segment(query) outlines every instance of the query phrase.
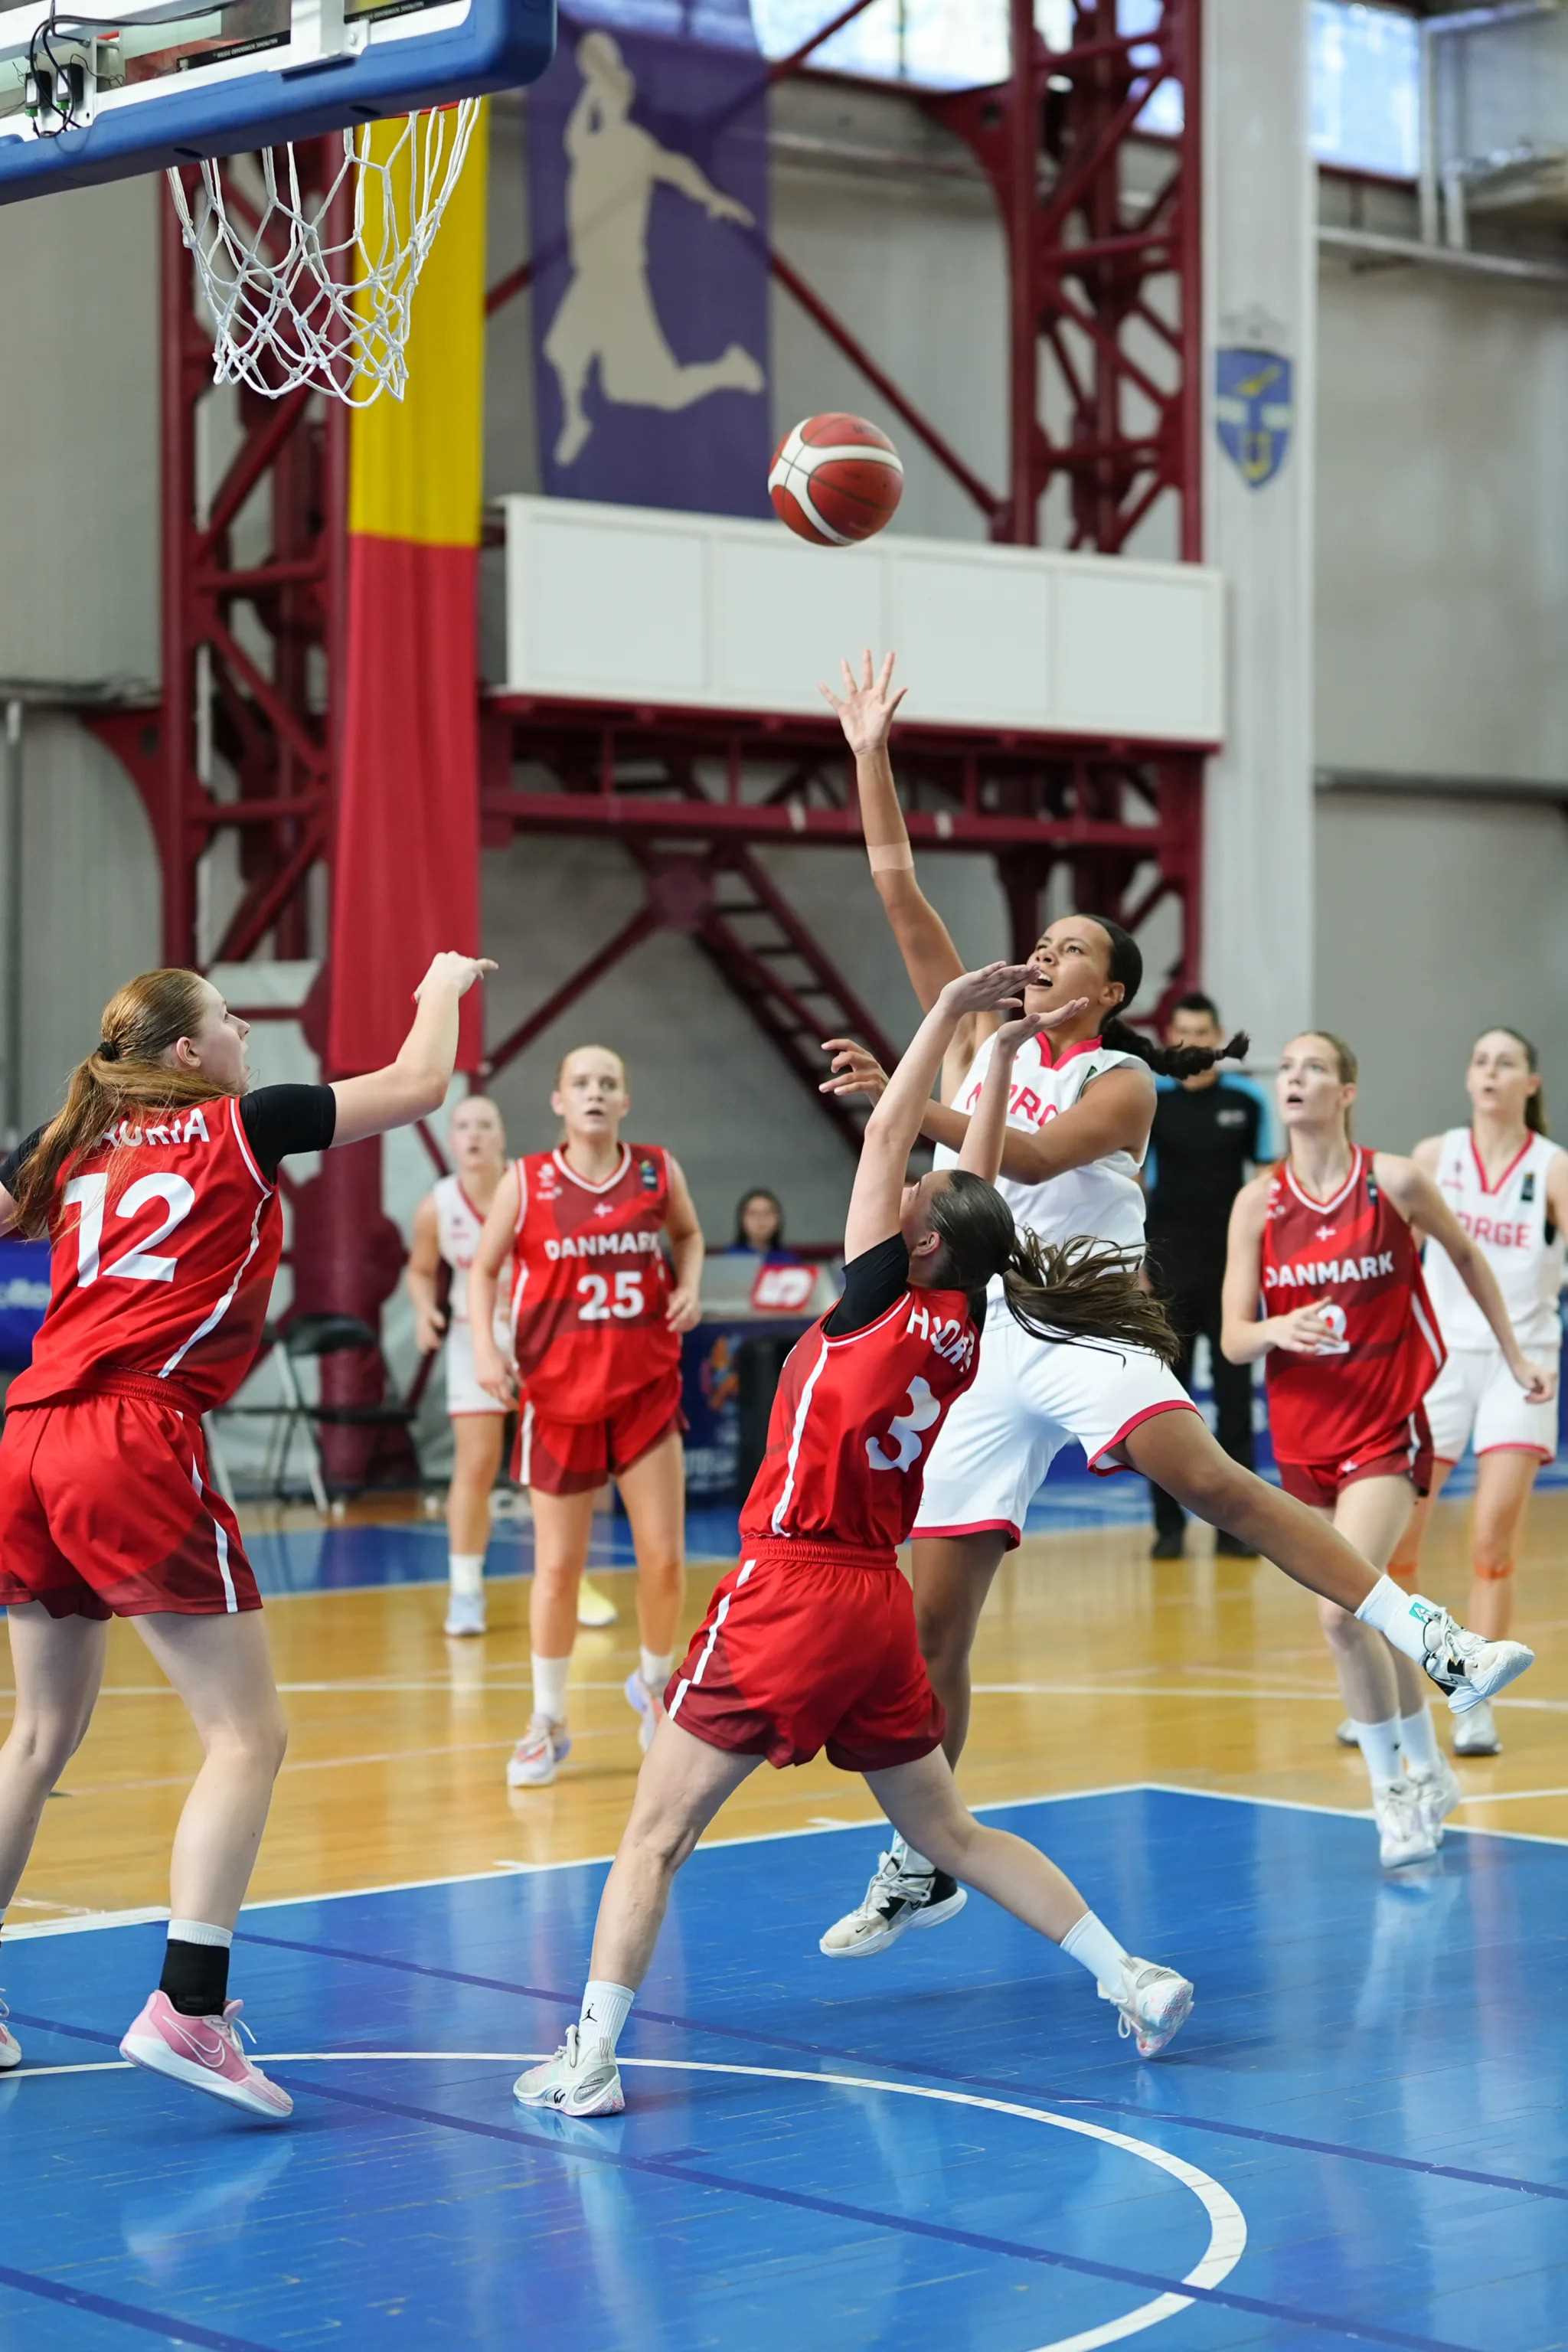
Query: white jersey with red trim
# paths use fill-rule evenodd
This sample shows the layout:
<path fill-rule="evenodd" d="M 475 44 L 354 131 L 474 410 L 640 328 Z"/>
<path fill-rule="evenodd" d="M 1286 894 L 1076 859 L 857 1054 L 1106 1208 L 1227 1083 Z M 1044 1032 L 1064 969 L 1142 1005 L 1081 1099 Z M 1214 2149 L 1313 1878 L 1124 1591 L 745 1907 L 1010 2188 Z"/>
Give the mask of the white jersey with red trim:
<path fill-rule="evenodd" d="M 465 1326 L 469 1322 L 468 1272 L 476 1256 L 486 1217 L 468 1195 L 459 1176 L 449 1174 L 437 1180 L 431 1192 L 436 1210 L 439 1255 L 453 1272 L 447 1307 L 452 1326 Z M 495 1328 L 496 1343 L 510 1353 L 511 1265 L 510 1255 L 497 1278 Z"/>
<path fill-rule="evenodd" d="M 1003 1177 L 997 1184 L 1019 1227 L 1032 1230 L 1042 1242 L 1058 1243 L 1080 1234 L 1112 1244 L 1141 1261 L 1144 1248 L 1144 1197 L 1137 1175 L 1144 1156 L 1119 1150 L 1038 1183 L 1027 1184 Z M 1112 1069 L 1148 1067 L 1135 1055 L 1105 1048 L 1099 1038 L 1067 1046 L 1054 1058 L 1048 1034 L 1027 1041 L 1016 1056 L 1007 1114 L 1008 1128 L 1032 1135 L 1077 1104 L 1090 1083 Z M 977 1108 L 994 1049 L 994 1035 L 983 1044 L 952 1107 L 970 1116 Z M 943 1169 L 958 1165 L 958 1152 L 939 1145 L 933 1164 Z M 1000 1296 L 1000 1280 L 992 1288 Z"/>
<path fill-rule="evenodd" d="M 28 1368 L 11 1384 L 8 1410 L 84 1391 L 148 1392 L 149 1384 L 175 1407 L 197 1414 L 229 1402 L 249 1370 L 262 1334 L 283 1234 L 276 1188 L 261 1175 L 246 1136 L 238 1097 L 223 1097 L 120 1127 L 97 1148 L 68 1165 L 51 1223 L 51 1298 Z"/>
<path fill-rule="evenodd" d="M 1449 1129 L 1442 1138 L 1436 1181 L 1461 1226 L 1483 1252 L 1496 1277 L 1519 1342 L 1525 1349 L 1550 1350 L 1561 1345 L 1558 1299 L 1564 1276 L 1564 1239 L 1552 1223 L 1547 1197 L 1549 1176 L 1560 1147 L 1536 1134 L 1489 1184 L 1470 1127 Z M 1429 1241 L 1424 1263 L 1428 1291 L 1447 1345 L 1451 1349 L 1490 1349 L 1498 1346 L 1489 1326 L 1441 1246 Z"/>

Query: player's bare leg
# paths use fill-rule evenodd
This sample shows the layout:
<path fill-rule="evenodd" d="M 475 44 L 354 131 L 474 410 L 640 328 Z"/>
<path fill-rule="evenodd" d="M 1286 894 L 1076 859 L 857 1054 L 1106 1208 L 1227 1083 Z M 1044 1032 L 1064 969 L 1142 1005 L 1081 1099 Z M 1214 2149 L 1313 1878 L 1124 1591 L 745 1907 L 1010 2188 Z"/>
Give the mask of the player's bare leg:
<path fill-rule="evenodd" d="M 1507 1637 L 1512 1622 L 1514 1564 L 1540 1464 L 1534 1452 L 1501 1447 L 1483 1454 L 1478 1461 L 1471 1534 L 1471 1617 L 1476 1628 L 1492 1641 Z M 1458 1756 L 1491 1756 L 1500 1753 L 1501 1745 L 1490 1707 L 1482 1706 L 1467 1717 L 1455 1731 L 1454 1750 Z"/>
<path fill-rule="evenodd" d="M 531 1488 L 534 1539 L 534 1569 L 530 1598 L 532 1696 L 531 1722 L 508 1764 L 508 1783 L 512 1789 L 550 1784 L 569 1750 L 566 1687 L 576 1629 L 578 1588 L 591 1541 L 595 1498 L 593 1491 L 564 1495 L 549 1494 Z"/>
<path fill-rule="evenodd" d="M 653 1956 L 674 1876 L 722 1805 L 763 1759 L 719 1750 L 664 1717 L 641 1767 L 633 1810 L 602 1895 L 581 2012 L 554 2057 L 519 2076 L 513 2093 L 520 2101 L 580 2116 L 618 2112 L 624 2105 L 616 2057 L 616 2044 Z"/>
<path fill-rule="evenodd" d="M 263 2120 L 282 2121 L 291 2113 L 291 2099 L 248 2060 L 235 2020 L 240 2004 L 227 2000 L 229 1952 L 235 1923 L 250 1879 L 287 1743 L 287 1731 L 260 1612 L 220 1615 L 151 1614 L 132 1621 L 153 1658 L 185 1705 L 204 1749 L 204 1760 L 182 1812 L 171 1862 L 171 1920 L 162 1982 L 128 2031 L 120 2049 L 132 2063 L 210 2094 Z"/>
<path fill-rule="evenodd" d="M 985 1530 L 961 1537 L 927 1538 L 912 1544 L 913 1594 L 919 1643 L 931 1680 L 947 1718 L 942 1750 L 955 1772 L 969 1730 L 972 1689 L 971 1655 L 981 1615 L 1005 1554 L 1005 1538 L 1000 1530 Z M 963 1887 L 898 1826 L 858 1906 L 830 1925 L 818 1942 L 824 1957 L 837 1958 L 873 1957 L 910 1928 L 929 1929 L 956 1916 L 967 1901 Z"/>
<path fill-rule="evenodd" d="M 979 1822 L 961 1801 L 947 1758 L 940 1749 L 916 1761 L 865 1775 L 871 1792 L 909 1844 L 928 1853 L 938 1869 L 978 1890 L 1079 1962 L 1094 1977 L 1101 1998 L 1116 2004 L 1121 2033 L 1136 2036 L 1140 2055 L 1152 2056 L 1166 2046 L 1192 2011 L 1193 1987 L 1177 1972 L 1131 1956 L 1092 1912 L 1080 1892 L 1047 1856 L 1022 1838 Z"/>
<path fill-rule="evenodd" d="M 685 1586 L 684 1513 L 685 1507 L 684 1450 L 679 1432 L 674 1431 L 618 1476 L 618 1486 L 630 1527 L 638 1570 L 637 1599 L 640 1652 L 638 1667 L 626 1684 L 626 1696 L 639 1718 L 639 1740 L 647 1753 L 663 1712 L 663 1694 L 672 1670 Z"/>
<path fill-rule="evenodd" d="M 453 1636 L 482 1633 L 486 1627 L 483 1573 L 490 1530 L 490 1496 L 500 1464 L 505 1428 L 503 1414 L 465 1413 L 453 1416 L 454 1463 L 446 1511 L 449 1542 L 449 1593 L 445 1632 Z"/>
<path fill-rule="evenodd" d="M 77 1616 L 53 1620 L 40 1602 L 12 1606 L 7 1614 L 16 1698 L 11 1726 L 0 1750 L 0 1923 L 18 1885 L 33 1846 L 47 1801 L 88 1728 L 102 1676 L 108 1628 L 105 1622 Z M 0 2004 L 0 2071 L 17 2063 L 21 2050 L 5 2026 Z"/>

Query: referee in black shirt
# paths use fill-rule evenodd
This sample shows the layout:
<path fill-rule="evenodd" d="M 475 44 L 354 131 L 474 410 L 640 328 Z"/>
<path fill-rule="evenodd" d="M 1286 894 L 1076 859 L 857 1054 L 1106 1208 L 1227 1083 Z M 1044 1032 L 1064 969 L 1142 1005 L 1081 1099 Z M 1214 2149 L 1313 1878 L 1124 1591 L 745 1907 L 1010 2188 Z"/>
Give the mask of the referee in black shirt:
<path fill-rule="evenodd" d="M 1183 1344 L 1175 1370 L 1184 1385 L 1191 1386 L 1195 1339 L 1208 1339 L 1219 1443 L 1231 1458 L 1249 1470 L 1253 1466 L 1252 1367 L 1228 1363 L 1220 1349 L 1221 1300 L 1230 1211 L 1237 1192 L 1271 1151 L 1267 1100 L 1249 1082 L 1210 1070 L 1182 1081 L 1161 1078 L 1151 1142 L 1147 1223 L 1149 1267 Z M 1165 1036 L 1169 1045 L 1219 1048 L 1226 1040 L 1215 1005 L 1207 995 L 1195 991 L 1182 997 L 1172 1011 Z M 1155 1535 L 1151 1557 L 1173 1559 L 1183 1555 L 1185 1513 L 1171 1496 L 1152 1485 Z M 1232 1557 L 1253 1557 L 1245 1544 L 1222 1532 L 1216 1534 L 1215 1553 Z"/>

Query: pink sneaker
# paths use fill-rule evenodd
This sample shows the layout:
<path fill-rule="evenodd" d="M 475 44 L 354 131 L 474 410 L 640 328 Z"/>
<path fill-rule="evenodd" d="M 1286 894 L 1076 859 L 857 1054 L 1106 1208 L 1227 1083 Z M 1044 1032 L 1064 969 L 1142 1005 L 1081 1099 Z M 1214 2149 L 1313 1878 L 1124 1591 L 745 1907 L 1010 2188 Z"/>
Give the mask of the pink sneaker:
<path fill-rule="evenodd" d="M 191 2017 L 177 2011 L 163 1990 L 155 1990 L 120 2043 L 121 2054 L 132 2063 L 221 2098 L 267 2120 L 281 2122 L 292 2114 L 292 2100 L 283 2089 L 270 2081 L 245 2054 L 236 2020 L 243 2004 L 237 2000 L 227 2003 L 222 2016 Z"/>
<path fill-rule="evenodd" d="M 8 2029 L 6 2021 L 9 2012 L 3 2000 L 0 2000 L 0 2071 L 5 2071 L 18 2064 L 22 2056 L 21 2046 Z"/>

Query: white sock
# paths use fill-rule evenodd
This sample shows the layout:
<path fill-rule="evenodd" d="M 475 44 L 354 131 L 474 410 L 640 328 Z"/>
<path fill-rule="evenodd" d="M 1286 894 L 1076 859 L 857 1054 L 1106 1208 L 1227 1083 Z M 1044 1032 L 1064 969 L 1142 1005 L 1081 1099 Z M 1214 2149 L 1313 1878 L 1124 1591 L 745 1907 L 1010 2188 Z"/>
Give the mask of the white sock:
<path fill-rule="evenodd" d="M 1059 1946 L 1063 1953 L 1079 1962 L 1099 1983 L 1115 1987 L 1121 1982 L 1122 1965 L 1129 1957 L 1124 1948 L 1092 1911 L 1087 1911 L 1068 1933 Z"/>
<path fill-rule="evenodd" d="M 639 1672 L 646 1687 L 657 1697 L 660 1697 L 669 1679 L 673 1665 L 673 1653 L 667 1654 L 655 1654 L 643 1647 L 639 1654 Z"/>
<path fill-rule="evenodd" d="M 533 1710 L 556 1725 L 564 1722 L 566 1711 L 566 1688 L 571 1661 L 569 1657 L 552 1659 L 531 1654 Z"/>
<path fill-rule="evenodd" d="M 584 1989 L 579 2018 L 579 2040 L 584 2043 L 606 2043 L 613 2053 L 636 1999 L 633 1990 L 605 1980 L 590 1979 Z"/>
<path fill-rule="evenodd" d="M 895 1843 L 901 1850 L 901 1867 L 905 1872 L 919 1874 L 927 1874 L 934 1872 L 934 1864 L 931 1860 L 900 1838 Z"/>
<path fill-rule="evenodd" d="M 1396 1717 L 1379 1723 L 1365 1723 L 1352 1720 L 1352 1727 L 1374 1788 L 1398 1780 L 1401 1776 L 1400 1751 L 1400 1719 Z"/>
<path fill-rule="evenodd" d="M 449 1584 L 453 1595 L 464 1598 L 474 1598 L 481 1593 L 485 1557 L 484 1553 L 469 1555 L 448 1552 Z"/>
<path fill-rule="evenodd" d="M 232 1948 L 234 1931 L 205 1923 L 171 1917 L 167 1928 L 168 1940 L 205 1947 L 227 1949 Z"/>
<path fill-rule="evenodd" d="M 1399 1742 L 1405 1769 L 1417 1776 L 1426 1777 L 1438 1770 L 1441 1759 L 1430 1706 L 1423 1705 L 1415 1715 L 1401 1717 L 1399 1724 Z"/>
<path fill-rule="evenodd" d="M 1384 1574 L 1354 1613 L 1357 1619 L 1382 1633 L 1399 1653 L 1421 1665 L 1426 1657 L 1425 1629 L 1428 1622 L 1446 1613 L 1418 1593 L 1408 1592 L 1389 1577 Z"/>

